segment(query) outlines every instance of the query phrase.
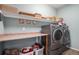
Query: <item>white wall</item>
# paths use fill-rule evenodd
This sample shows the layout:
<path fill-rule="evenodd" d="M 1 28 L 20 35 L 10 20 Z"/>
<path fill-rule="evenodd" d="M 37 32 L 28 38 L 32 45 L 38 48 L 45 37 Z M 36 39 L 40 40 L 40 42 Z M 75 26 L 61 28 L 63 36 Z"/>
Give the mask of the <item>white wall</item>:
<path fill-rule="evenodd" d="M 72 48 L 74 48 L 79 49 L 79 5 L 68 5 L 62 8 L 57 11 L 57 15 L 63 17 L 65 22 L 66 22 L 69 27 L 69 28 L 71 32 L 70 31 L 71 35 L 71 42 Z"/>

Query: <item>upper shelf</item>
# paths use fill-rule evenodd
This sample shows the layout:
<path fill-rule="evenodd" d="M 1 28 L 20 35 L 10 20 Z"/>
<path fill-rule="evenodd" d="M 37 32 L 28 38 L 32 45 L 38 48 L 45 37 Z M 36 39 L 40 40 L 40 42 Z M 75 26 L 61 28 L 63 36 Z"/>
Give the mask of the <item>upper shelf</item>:
<path fill-rule="evenodd" d="M 0 41 L 4 41 L 15 40 L 27 38 L 33 38 L 34 37 L 45 36 L 49 34 L 45 34 L 37 32 L 32 32 L 30 33 L 20 33 L 8 34 L 0 34 Z"/>
<path fill-rule="evenodd" d="M 23 19 L 36 21 L 44 22 L 48 23 L 52 23 L 53 22 L 47 19 L 35 19 L 34 17 L 30 16 L 26 15 L 28 16 L 18 14 L 6 12 L 7 11 L 0 10 L 0 13 L 5 17 L 13 18 L 18 19 Z"/>

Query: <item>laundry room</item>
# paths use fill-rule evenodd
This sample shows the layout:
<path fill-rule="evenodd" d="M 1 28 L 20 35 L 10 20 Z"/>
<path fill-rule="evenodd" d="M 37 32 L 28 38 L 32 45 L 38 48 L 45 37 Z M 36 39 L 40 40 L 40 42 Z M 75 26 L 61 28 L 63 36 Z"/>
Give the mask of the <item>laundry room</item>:
<path fill-rule="evenodd" d="M 0 55 L 79 55 L 79 39 L 78 41 L 79 35 L 79 27 L 78 29 L 79 21 L 79 4 L 0 4 Z"/>

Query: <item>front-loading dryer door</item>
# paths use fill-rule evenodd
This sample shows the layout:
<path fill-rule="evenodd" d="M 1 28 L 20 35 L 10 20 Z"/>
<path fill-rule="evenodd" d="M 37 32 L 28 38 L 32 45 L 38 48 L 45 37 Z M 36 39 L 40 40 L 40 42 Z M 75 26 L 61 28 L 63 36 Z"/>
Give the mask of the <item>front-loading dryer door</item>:
<path fill-rule="evenodd" d="M 63 42 L 64 40 L 64 45 L 69 44 L 71 42 L 70 39 L 70 33 L 68 29 L 67 28 L 64 32 L 64 38 Z"/>

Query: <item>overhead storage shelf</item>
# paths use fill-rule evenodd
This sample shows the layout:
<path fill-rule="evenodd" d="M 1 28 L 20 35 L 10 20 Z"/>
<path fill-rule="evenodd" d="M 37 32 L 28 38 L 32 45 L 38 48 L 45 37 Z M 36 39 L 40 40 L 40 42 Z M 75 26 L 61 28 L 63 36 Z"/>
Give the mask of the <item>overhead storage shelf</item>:
<path fill-rule="evenodd" d="M 45 19 L 35 19 L 34 17 L 30 16 L 26 15 L 28 16 L 16 14 L 14 13 L 10 13 L 5 11 L 1 11 L 0 9 L 0 14 L 1 12 L 2 16 L 10 18 L 20 19 L 31 20 L 31 21 L 44 22 L 45 24 L 46 25 L 52 23 L 52 21 Z"/>

